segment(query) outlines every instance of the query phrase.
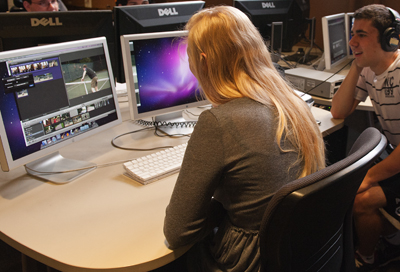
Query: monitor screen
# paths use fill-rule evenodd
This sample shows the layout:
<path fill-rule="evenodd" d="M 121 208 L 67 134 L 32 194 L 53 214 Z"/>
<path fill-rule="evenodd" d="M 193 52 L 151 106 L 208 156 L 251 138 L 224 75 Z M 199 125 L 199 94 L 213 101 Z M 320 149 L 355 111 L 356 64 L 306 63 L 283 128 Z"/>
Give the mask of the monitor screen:
<path fill-rule="evenodd" d="M 322 17 L 322 25 L 323 37 L 324 49 L 325 69 L 328 70 L 333 68 L 344 61 L 348 56 L 348 40 L 346 24 L 346 13 L 341 13 Z"/>
<path fill-rule="evenodd" d="M 167 31 L 171 31 L 182 30 L 184 26 L 194 13 L 195 13 L 203 8 L 205 3 L 204 1 L 186 1 L 184 2 L 173 2 L 156 4 L 114 7 L 116 46 L 117 51 L 116 54 L 120 64 L 117 71 L 116 70 L 117 81 L 121 83 L 125 83 L 125 76 L 120 48 L 121 48 L 119 41 L 121 35 Z"/>
<path fill-rule="evenodd" d="M 54 12 L 26 12 L 0 13 L 0 51 L 3 51 L 56 43 L 99 37 L 106 37 L 113 67 L 113 71 L 117 69 L 115 56 L 114 40 L 115 38 L 113 24 L 112 11 L 108 10 L 92 10 L 88 11 L 76 11 Z"/>
<path fill-rule="evenodd" d="M 121 118 L 117 102 L 109 55 L 106 41 L 104 37 L 2 52 L 0 52 L 0 133 L 1 137 L 0 162 L 3 171 L 8 171 L 31 162 L 58 151 L 62 147 L 90 135 L 96 134 L 121 122 Z"/>
<path fill-rule="evenodd" d="M 271 27 L 273 22 L 282 22 L 283 24 L 282 51 L 291 52 L 293 47 L 302 37 L 308 27 L 308 21 L 306 20 L 309 16 L 310 6 L 308 0 L 277 0 L 273 1 L 251 0 L 234 0 L 232 5 L 247 14 L 253 23 L 258 29 L 265 40 L 270 42 L 271 36 Z"/>
<path fill-rule="evenodd" d="M 187 35 L 187 31 L 174 31 L 172 32 L 164 32 L 143 34 L 125 35 L 121 37 L 123 57 L 127 81 L 127 88 L 132 120 L 136 120 L 148 117 L 154 117 L 195 107 L 210 104 L 208 101 L 203 99 L 199 92 L 199 85 L 196 78 L 190 71 L 186 49 L 186 43 L 182 42 Z"/>
<path fill-rule="evenodd" d="M 346 34 L 347 40 L 346 40 L 348 47 L 348 57 L 353 57 L 353 53 L 349 45 L 349 41 L 350 41 L 352 37 L 351 33 L 354 21 L 354 13 L 346 13 Z"/>

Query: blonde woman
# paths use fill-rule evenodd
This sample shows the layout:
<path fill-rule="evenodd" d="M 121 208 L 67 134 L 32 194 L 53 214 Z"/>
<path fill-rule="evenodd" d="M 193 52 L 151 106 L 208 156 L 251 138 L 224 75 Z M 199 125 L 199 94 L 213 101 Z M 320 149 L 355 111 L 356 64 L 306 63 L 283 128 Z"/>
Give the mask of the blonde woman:
<path fill-rule="evenodd" d="M 172 249 L 191 244 L 195 244 L 186 256 L 189 270 L 200 271 L 259 271 L 259 255 L 258 232 L 263 213 L 268 203 L 268 197 L 285 184 L 297 178 L 305 176 L 325 167 L 324 142 L 315 121 L 306 104 L 300 99 L 275 70 L 268 51 L 260 34 L 244 13 L 232 7 L 222 6 L 202 10 L 193 16 L 185 26 L 189 33 L 187 41 L 190 67 L 200 84 L 204 94 L 215 107 L 202 113 L 190 139 L 179 176 L 166 212 L 164 231 L 167 241 Z"/>

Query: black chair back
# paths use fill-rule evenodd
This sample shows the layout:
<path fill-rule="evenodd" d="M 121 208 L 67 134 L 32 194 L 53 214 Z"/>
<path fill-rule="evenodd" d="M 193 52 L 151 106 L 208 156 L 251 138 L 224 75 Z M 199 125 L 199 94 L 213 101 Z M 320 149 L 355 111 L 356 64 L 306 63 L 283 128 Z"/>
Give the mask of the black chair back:
<path fill-rule="evenodd" d="M 260 243 L 261 271 L 288 271 L 354 271 L 355 267 L 352 228 L 352 207 L 357 190 L 369 168 L 384 150 L 387 143 L 386 139 L 376 128 L 368 128 L 360 135 L 346 158 L 317 172 L 303 178 L 294 181 L 284 186 L 274 195 L 266 209 L 260 229 Z"/>

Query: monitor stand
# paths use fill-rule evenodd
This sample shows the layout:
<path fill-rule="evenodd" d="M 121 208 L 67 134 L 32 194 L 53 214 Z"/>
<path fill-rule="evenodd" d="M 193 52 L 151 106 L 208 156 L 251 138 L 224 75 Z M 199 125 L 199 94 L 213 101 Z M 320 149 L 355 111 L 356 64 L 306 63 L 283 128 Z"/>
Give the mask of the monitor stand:
<path fill-rule="evenodd" d="M 70 182 L 79 177 L 97 168 L 96 164 L 90 162 L 75 160 L 65 158 L 58 153 L 60 152 L 56 152 L 36 160 L 25 165 L 25 168 L 28 174 L 49 181 L 59 184 L 62 184 Z"/>
<path fill-rule="evenodd" d="M 157 129 L 166 134 L 172 136 L 183 136 L 190 135 L 193 131 L 195 123 L 197 120 L 196 119 L 190 120 L 189 119 L 184 117 L 184 111 L 180 111 L 176 112 L 163 115 L 157 116 L 156 115 L 155 122 L 160 124 L 165 123 L 165 125 L 157 126 Z"/>
<path fill-rule="evenodd" d="M 171 136 L 186 136 L 191 134 L 197 121 L 200 114 L 204 111 L 211 108 L 211 104 L 207 105 L 192 108 L 188 108 L 184 110 L 162 115 L 155 117 L 155 122 L 157 123 L 175 124 L 173 125 L 158 126 L 158 129 L 164 133 Z"/>

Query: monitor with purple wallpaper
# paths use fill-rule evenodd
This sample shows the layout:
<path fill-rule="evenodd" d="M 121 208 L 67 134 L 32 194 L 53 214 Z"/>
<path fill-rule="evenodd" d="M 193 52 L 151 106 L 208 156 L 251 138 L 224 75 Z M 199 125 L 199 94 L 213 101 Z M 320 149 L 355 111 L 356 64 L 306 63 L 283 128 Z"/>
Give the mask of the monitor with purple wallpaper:
<path fill-rule="evenodd" d="M 122 49 L 131 114 L 131 119 L 136 120 L 148 117 L 159 117 L 167 114 L 176 112 L 181 116 L 183 110 L 194 107 L 211 104 L 201 96 L 199 92 L 199 85 L 195 77 L 190 70 L 186 50 L 186 43 L 182 42 L 187 34 L 187 31 L 173 31 L 171 32 L 165 32 L 141 34 L 125 35 L 121 36 Z"/>

